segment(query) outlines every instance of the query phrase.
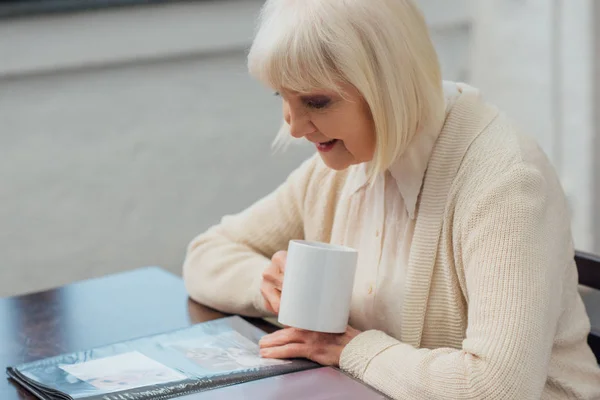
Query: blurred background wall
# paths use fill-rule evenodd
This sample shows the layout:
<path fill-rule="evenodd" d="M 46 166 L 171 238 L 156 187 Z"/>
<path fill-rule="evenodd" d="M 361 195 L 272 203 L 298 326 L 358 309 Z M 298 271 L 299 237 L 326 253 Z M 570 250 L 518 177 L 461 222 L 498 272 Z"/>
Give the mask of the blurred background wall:
<path fill-rule="evenodd" d="M 212 0 L 114 8 L 65 14 L 44 14 L 0 19 L 0 238 L 0 296 L 29 292 L 87 278 L 147 265 L 159 265 L 179 274 L 187 242 L 228 213 L 237 212 L 273 189 L 313 150 L 300 144 L 281 154 L 271 154 L 270 144 L 281 120 L 279 101 L 245 73 L 245 57 L 262 0 Z M 558 169 L 573 207 L 573 225 L 578 248 L 600 251 L 594 203 L 597 199 L 593 156 L 596 145 L 593 78 L 594 48 L 591 0 L 548 1 L 466 0 L 420 0 L 439 52 L 446 79 L 471 82 L 539 140 Z"/>

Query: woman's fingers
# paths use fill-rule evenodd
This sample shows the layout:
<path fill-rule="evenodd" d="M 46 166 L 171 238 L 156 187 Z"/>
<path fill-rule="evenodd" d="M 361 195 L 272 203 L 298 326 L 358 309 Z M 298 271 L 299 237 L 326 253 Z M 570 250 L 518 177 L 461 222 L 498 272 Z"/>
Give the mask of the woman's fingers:
<path fill-rule="evenodd" d="M 280 302 L 281 298 L 281 292 L 272 285 L 268 283 L 263 281 L 263 283 L 261 286 L 261 291 L 263 298 L 266 300 L 267 310 L 275 314 L 279 313 Z"/>
<path fill-rule="evenodd" d="M 271 260 L 273 265 L 275 265 L 278 269 L 282 276 L 285 270 L 285 266 L 287 257 L 287 251 L 277 251 L 273 256 Z"/>
<path fill-rule="evenodd" d="M 267 358 L 285 359 L 298 358 L 309 358 L 309 348 L 306 344 L 300 343 L 292 343 L 276 347 L 264 348 L 260 350 L 260 356 Z"/>
<path fill-rule="evenodd" d="M 262 276 L 264 281 L 270 284 L 275 288 L 281 291 L 283 282 L 283 273 L 279 272 L 272 264 L 271 266 L 264 270 Z"/>
<path fill-rule="evenodd" d="M 279 251 L 273 255 L 270 265 L 263 271 L 262 276 L 261 292 L 266 302 L 267 310 L 275 314 L 279 314 L 279 310 L 285 267 L 285 261 L 288 253 L 284 251 Z"/>
<path fill-rule="evenodd" d="M 283 251 L 278 251 L 272 258 L 271 265 L 263 271 L 263 280 L 270 283 L 277 289 L 280 291 L 282 290 L 285 266 L 285 262 L 287 254 L 287 252 Z"/>
<path fill-rule="evenodd" d="M 271 334 L 264 336 L 259 342 L 260 347 L 264 348 L 280 346 L 292 343 L 302 343 L 306 342 L 308 338 L 309 332 L 300 330 L 293 328 L 287 328 L 275 332 Z"/>

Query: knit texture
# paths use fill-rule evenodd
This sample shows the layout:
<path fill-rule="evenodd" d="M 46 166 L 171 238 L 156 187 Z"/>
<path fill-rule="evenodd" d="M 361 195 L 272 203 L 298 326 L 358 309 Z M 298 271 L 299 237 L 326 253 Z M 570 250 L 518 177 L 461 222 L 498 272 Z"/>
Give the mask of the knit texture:
<path fill-rule="evenodd" d="M 578 292 L 567 204 L 555 172 L 536 144 L 516 131 L 505 117 L 481 100 L 474 90 L 464 89 L 446 120 L 430 159 L 416 211 L 416 224 L 407 270 L 401 317 L 401 334 L 393 336 L 385 323 L 373 316 L 372 325 L 380 329 L 363 332 L 344 349 L 339 367 L 396 399 L 600 399 L 600 370 L 585 340 L 591 326 Z M 290 239 L 307 239 L 344 244 L 349 219 L 356 218 L 356 206 L 344 196 L 348 173 L 328 170 L 317 156 L 306 161 L 275 191 L 239 214 L 230 216 L 191 242 L 184 266 L 185 284 L 192 298 L 224 312 L 255 316 L 268 316 L 260 291 L 261 274 L 273 253 L 286 248 Z M 386 302 L 400 301 L 392 296 Z"/>

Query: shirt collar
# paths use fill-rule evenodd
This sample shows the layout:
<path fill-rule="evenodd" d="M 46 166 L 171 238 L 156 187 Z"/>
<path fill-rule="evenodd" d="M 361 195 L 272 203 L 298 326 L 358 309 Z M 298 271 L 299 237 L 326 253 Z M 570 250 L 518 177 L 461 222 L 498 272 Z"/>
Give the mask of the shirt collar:
<path fill-rule="evenodd" d="M 390 167 L 388 171 L 395 181 L 404 200 L 406 209 L 411 219 L 414 219 L 417 201 L 424 178 L 428 163 L 441 130 L 443 126 L 439 126 L 419 133 L 414 137 L 405 151 Z M 443 86 L 446 102 L 446 114 L 449 113 L 456 99 L 461 94 L 461 87 L 454 82 L 444 81 Z M 367 172 L 367 165 L 364 163 L 353 167 L 355 168 L 352 188 L 352 194 L 368 184 Z"/>

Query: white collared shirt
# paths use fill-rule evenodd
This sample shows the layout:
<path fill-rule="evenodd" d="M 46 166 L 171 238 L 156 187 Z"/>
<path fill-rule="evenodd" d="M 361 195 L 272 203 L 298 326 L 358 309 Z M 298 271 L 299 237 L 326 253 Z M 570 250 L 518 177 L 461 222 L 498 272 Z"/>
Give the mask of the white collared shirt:
<path fill-rule="evenodd" d="M 351 309 L 350 324 L 358 329 L 370 328 L 375 330 L 381 326 L 372 326 L 373 320 L 380 321 L 382 327 L 386 326 L 389 333 L 400 334 L 400 325 L 403 300 L 405 276 L 415 225 L 415 209 L 429 160 L 441 128 L 428 131 L 424 131 L 415 136 L 405 151 L 384 174 L 376 177 L 372 186 L 368 185 L 365 163 L 352 167 L 349 178 L 349 189 L 352 196 L 352 202 L 357 205 L 356 220 L 349 221 L 345 243 L 359 250 L 359 256 Z M 455 98 L 460 94 L 460 88 L 454 82 L 444 82 L 444 91 L 447 105 L 446 114 L 450 111 Z M 398 298 L 398 302 L 390 303 L 389 298 Z"/>

